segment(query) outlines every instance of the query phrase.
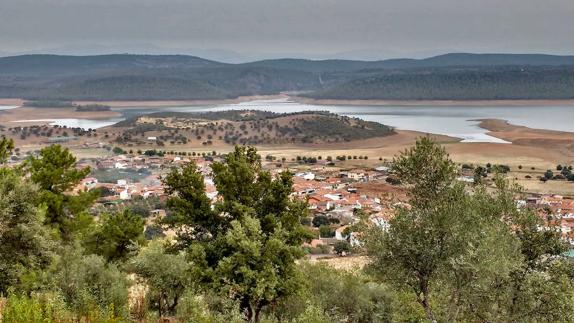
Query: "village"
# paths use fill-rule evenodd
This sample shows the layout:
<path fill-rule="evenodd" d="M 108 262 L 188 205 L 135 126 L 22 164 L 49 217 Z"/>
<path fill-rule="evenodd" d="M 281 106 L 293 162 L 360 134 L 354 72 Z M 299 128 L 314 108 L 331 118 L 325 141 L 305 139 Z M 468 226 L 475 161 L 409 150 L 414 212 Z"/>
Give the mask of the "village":
<path fill-rule="evenodd" d="M 291 161 L 278 161 L 272 156 L 267 156 L 262 159 L 262 166 L 273 174 L 288 170 L 293 174 L 293 188 L 292 197 L 308 201 L 309 217 L 301 221 L 314 234 L 314 238 L 303 246 L 311 259 L 348 256 L 361 247 L 361 231 L 370 226 L 377 226 L 384 229 L 389 228 L 389 221 L 400 208 L 408 207 L 408 197 L 400 182 L 391 172 L 391 162 L 381 160 L 377 166 L 347 167 L 333 162 L 342 158 L 297 158 Z M 77 167 L 90 167 L 92 171 L 75 190 L 98 190 L 100 195 L 95 207 L 99 211 L 103 210 L 114 211 L 128 207 L 146 219 L 146 237 L 151 238 L 158 236 L 170 238 L 176 233 L 162 224 L 162 219 L 170 214 L 166 207 L 167 197 L 161 179 L 171 168 L 194 162 L 203 175 L 207 196 L 214 202 L 218 195 L 211 176 L 210 164 L 223 158 L 214 152 L 192 155 L 172 153 L 143 152 L 133 153 L 117 150 L 118 154 L 99 158 L 83 158 L 78 160 Z M 548 225 L 558 226 L 565 240 L 572 243 L 574 223 L 574 199 L 566 196 L 551 194 L 528 193 L 522 198 L 516 200 L 517 207 L 533 208 Z M 457 180 L 470 185 L 475 182 L 477 170 L 466 165 L 461 165 Z M 481 180 L 491 180 L 490 170 L 480 176 Z"/>

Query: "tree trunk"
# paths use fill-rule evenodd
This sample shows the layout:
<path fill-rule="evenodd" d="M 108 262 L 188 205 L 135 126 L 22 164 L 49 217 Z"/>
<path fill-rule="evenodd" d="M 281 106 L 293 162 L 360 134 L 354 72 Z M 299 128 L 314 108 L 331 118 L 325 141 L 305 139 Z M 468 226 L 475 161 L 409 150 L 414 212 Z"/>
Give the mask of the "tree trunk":
<path fill-rule="evenodd" d="M 258 303 L 255 307 L 255 311 L 253 323 L 259 323 L 260 321 L 260 314 L 263 307 L 261 303 Z"/>
<path fill-rule="evenodd" d="M 460 292 L 458 288 L 454 288 L 451 295 L 449 304 L 449 308 L 448 313 L 447 322 L 456 322 L 460 308 Z"/>
<path fill-rule="evenodd" d="M 428 319 L 432 321 L 430 322 L 436 323 L 437 321 L 435 317 L 429 302 L 430 296 L 429 297 L 428 281 L 425 279 L 421 279 L 419 283 L 419 287 L 421 292 L 417 297 L 417 301 L 420 303 L 424 310 L 426 314 Z M 422 298 L 421 296 L 420 294 L 422 294 Z"/>

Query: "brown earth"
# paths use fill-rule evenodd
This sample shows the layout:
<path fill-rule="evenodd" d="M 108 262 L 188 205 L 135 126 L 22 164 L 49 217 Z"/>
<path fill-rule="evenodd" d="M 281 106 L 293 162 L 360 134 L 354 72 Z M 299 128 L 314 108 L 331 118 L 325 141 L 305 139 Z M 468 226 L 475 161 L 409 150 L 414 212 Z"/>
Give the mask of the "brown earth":
<path fill-rule="evenodd" d="M 18 98 L 0 98 L 0 105 L 16 106 L 20 106 L 23 104 L 23 100 Z"/>
<path fill-rule="evenodd" d="M 49 122 L 14 122 L 21 120 L 33 120 L 56 119 L 70 118 L 81 119 L 105 119 L 122 116 L 120 113 L 113 111 L 100 111 L 78 112 L 73 107 L 67 108 L 58 108 L 21 107 L 13 109 L 0 111 L 0 124 L 7 127 L 37 124 L 46 124 Z"/>
<path fill-rule="evenodd" d="M 228 104 L 233 104 L 257 100 L 268 100 L 284 98 L 287 96 L 281 95 L 261 95 L 257 96 L 243 96 L 233 99 L 211 100 L 173 100 L 151 101 L 75 101 L 73 102 L 80 105 L 97 104 L 107 105 L 112 107 L 133 108 L 148 108 L 167 107 L 190 106 L 215 105 Z"/>

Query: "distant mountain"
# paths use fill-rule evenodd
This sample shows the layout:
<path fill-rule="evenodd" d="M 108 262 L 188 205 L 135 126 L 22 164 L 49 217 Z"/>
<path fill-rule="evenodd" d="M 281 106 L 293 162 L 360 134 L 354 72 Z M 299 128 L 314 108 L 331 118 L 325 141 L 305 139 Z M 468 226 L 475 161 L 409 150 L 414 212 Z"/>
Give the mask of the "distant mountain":
<path fill-rule="evenodd" d="M 272 59 L 240 64 L 228 64 L 186 55 L 143 55 L 121 54 L 88 56 L 26 55 L 0 58 L 0 97 L 18 97 L 27 99 L 88 100 L 157 100 L 180 99 L 215 99 L 232 98 L 243 95 L 273 94 L 285 91 L 307 92 L 309 96 L 320 98 L 398 98 L 409 99 L 428 98 L 521 97 L 563 98 L 569 96 L 570 66 L 574 66 L 574 56 L 564 56 L 529 54 L 479 54 L 453 53 L 422 59 L 396 59 L 376 61 L 341 60 Z M 518 72 L 527 68 L 533 74 L 523 75 Z M 496 91 L 484 82 L 497 85 Z M 509 70 L 516 74 L 505 75 Z M 514 91 L 502 94 L 497 91 Z"/>
<path fill-rule="evenodd" d="M 262 66 L 274 68 L 289 69 L 294 69 L 312 72 L 333 72 L 337 71 L 342 72 L 357 71 L 365 69 L 396 69 L 419 68 L 441 67 L 470 66 L 510 66 L 514 65 L 527 66 L 549 66 L 574 65 L 574 56 L 564 56 L 537 54 L 482 54 L 453 53 L 422 59 L 392 59 L 376 61 L 334 60 L 279 59 L 273 60 L 265 60 L 243 64 L 249 66 Z"/>
<path fill-rule="evenodd" d="M 200 58 L 199 57 L 182 55 L 142 55 L 120 54 L 113 54 L 111 55 L 80 56 L 44 55 L 27 55 L 7 57 L 0 58 L 0 76 L 11 75 L 24 76 L 32 74 L 37 76 L 46 74 L 57 75 L 62 75 L 69 74 L 78 75 L 82 73 L 105 73 L 151 69 L 154 70 L 180 68 L 199 68 L 221 66 L 225 64 Z"/>

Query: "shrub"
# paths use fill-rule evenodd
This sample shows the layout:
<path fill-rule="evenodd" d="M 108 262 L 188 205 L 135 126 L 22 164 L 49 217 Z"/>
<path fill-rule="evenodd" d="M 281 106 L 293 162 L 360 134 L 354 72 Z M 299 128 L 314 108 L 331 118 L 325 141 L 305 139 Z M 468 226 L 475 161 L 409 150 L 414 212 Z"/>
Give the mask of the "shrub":
<path fill-rule="evenodd" d="M 334 237 L 335 233 L 335 232 L 330 226 L 326 225 L 321 225 L 319 228 L 320 236 L 323 238 L 327 238 Z"/>

